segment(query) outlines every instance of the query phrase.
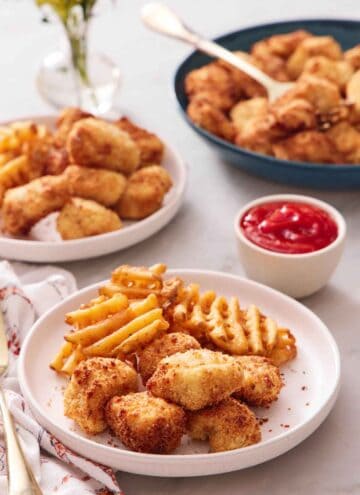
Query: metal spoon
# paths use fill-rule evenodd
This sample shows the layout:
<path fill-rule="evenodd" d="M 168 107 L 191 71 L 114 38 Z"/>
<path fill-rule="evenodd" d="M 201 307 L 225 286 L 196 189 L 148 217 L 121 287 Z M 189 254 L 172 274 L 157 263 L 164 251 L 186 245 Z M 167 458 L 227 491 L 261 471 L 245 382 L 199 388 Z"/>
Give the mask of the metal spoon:
<path fill-rule="evenodd" d="M 29 465 L 26 460 L 18 439 L 12 417 L 8 409 L 3 391 L 0 384 L 0 408 L 3 421 L 3 427 L 6 444 L 8 473 L 8 495 L 42 495 L 42 492 L 37 483 Z M 0 377 L 6 373 L 8 366 L 8 349 L 2 314 L 0 309 Z"/>
<path fill-rule="evenodd" d="M 241 70 L 264 86 L 267 91 L 270 102 L 275 100 L 292 87 L 294 83 L 287 83 L 276 81 L 260 70 L 251 64 L 235 55 L 230 51 L 224 48 L 213 41 L 207 40 L 186 26 L 180 18 L 171 10 L 166 6 L 157 2 L 153 2 L 144 5 L 141 12 L 141 16 L 144 23 L 151 29 L 167 36 L 175 38 L 190 44 L 199 50 L 211 56 L 224 60 L 236 68 Z"/>

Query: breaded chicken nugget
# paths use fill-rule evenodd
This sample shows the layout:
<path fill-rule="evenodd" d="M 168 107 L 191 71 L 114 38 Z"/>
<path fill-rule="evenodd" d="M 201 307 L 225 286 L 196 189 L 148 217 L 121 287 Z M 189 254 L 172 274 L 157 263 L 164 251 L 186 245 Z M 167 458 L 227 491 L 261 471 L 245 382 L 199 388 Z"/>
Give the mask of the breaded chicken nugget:
<path fill-rule="evenodd" d="M 71 130 L 73 125 L 80 120 L 85 118 L 94 117 L 89 113 L 84 111 L 79 108 L 73 107 L 67 107 L 62 110 L 59 115 L 56 124 L 57 129 L 54 135 L 54 142 L 57 147 L 64 147 L 66 143 L 69 134 Z"/>
<path fill-rule="evenodd" d="M 109 426 L 125 446 L 135 451 L 139 452 L 159 454 L 169 454 L 179 446 L 182 436 L 185 432 L 185 427 L 186 421 L 184 412 L 178 405 L 170 404 L 160 398 L 153 397 L 145 391 L 140 393 L 133 393 L 119 397 L 113 397 L 108 403 L 106 407 L 106 419 Z"/>
<path fill-rule="evenodd" d="M 27 153 L 28 158 L 33 167 L 35 167 L 40 170 L 42 175 L 58 175 L 63 172 L 69 163 L 69 158 L 66 149 L 62 147 L 56 147 L 52 141 L 38 141 L 29 146 L 29 149 Z"/>
<path fill-rule="evenodd" d="M 50 213 L 61 209 L 69 198 L 69 194 L 64 176 L 44 176 L 34 180 L 25 185 L 8 190 L 5 195 L 2 207 L 2 217 L 4 230 L 12 235 L 27 234 L 31 227 L 36 223 Z"/>
<path fill-rule="evenodd" d="M 358 129 L 349 123 L 344 121 L 337 124 L 331 127 L 326 133 L 332 140 L 334 142 L 337 149 L 345 159 L 349 163 L 360 164 L 360 133 Z"/>
<path fill-rule="evenodd" d="M 297 30 L 292 32 L 283 34 L 275 35 L 255 43 L 251 49 L 251 54 L 257 57 L 265 58 L 269 53 L 287 59 L 304 39 L 312 37 L 311 33 L 304 30 Z"/>
<path fill-rule="evenodd" d="M 116 210 L 121 218 L 136 220 L 144 218 L 150 215 L 156 211 L 161 207 L 165 195 L 172 186 L 172 181 L 170 176 L 164 168 L 156 165 L 152 165 L 141 169 L 132 174 L 128 181 L 124 192 L 116 208 Z"/>
<path fill-rule="evenodd" d="M 360 43 L 352 48 L 344 52 L 344 56 L 345 60 L 349 62 L 351 64 L 355 71 L 357 71 L 360 67 Z"/>
<path fill-rule="evenodd" d="M 269 109 L 269 104 L 267 98 L 262 97 L 258 97 L 243 101 L 241 101 L 238 103 L 231 109 L 230 114 L 231 119 L 236 130 L 239 133 L 245 132 L 249 125 L 249 121 L 265 117 Z"/>
<path fill-rule="evenodd" d="M 175 333 L 166 334 L 158 338 L 148 345 L 144 350 L 140 352 L 139 357 L 138 368 L 144 384 L 145 384 L 155 371 L 160 361 L 164 358 L 179 352 L 184 352 L 193 349 L 200 349 L 200 344 L 195 338 L 187 334 L 179 332 L 173 332 Z"/>
<path fill-rule="evenodd" d="M 241 388 L 234 393 L 233 397 L 241 400 L 252 406 L 266 406 L 277 399 L 283 384 L 280 373 L 279 368 L 273 365 L 269 359 L 259 356 L 239 356 L 235 358 L 242 366 L 244 376 Z"/>
<path fill-rule="evenodd" d="M 64 393 L 64 414 L 75 421 L 83 431 L 89 434 L 96 434 L 105 430 L 107 425 L 105 419 L 105 406 L 108 401 L 116 395 L 121 395 L 137 391 L 137 374 L 133 368 L 119 359 L 96 357 L 81 362 L 75 369 Z"/>
<path fill-rule="evenodd" d="M 308 59 L 314 56 L 321 55 L 333 60 L 340 60 L 342 57 L 342 51 L 338 42 L 332 36 L 313 36 L 305 39 L 298 45 L 296 49 L 289 58 L 287 62 L 287 70 L 292 79 L 298 78 L 302 72 Z"/>
<path fill-rule="evenodd" d="M 159 164 L 162 162 L 164 151 L 164 144 L 157 135 L 146 130 L 136 125 L 126 117 L 124 117 L 115 122 L 115 123 L 120 129 L 128 133 L 139 148 L 140 152 L 140 168 L 149 164 Z"/>
<path fill-rule="evenodd" d="M 289 133 L 307 129 L 312 129 L 317 126 L 316 111 L 314 105 L 305 99 L 299 98 L 294 98 L 293 100 L 273 105 L 271 111 L 275 118 L 278 125 L 284 128 Z"/>
<path fill-rule="evenodd" d="M 273 149 L 276 157 L 282 159 L 289 160 L 302 161 L 316 163 L 342 163 L 343 159 L 341 155 L 338 151 L 332 139 L 325 133 L 314 130 L 308 130 L 293 135 L 274 144 Z"/>
<path fill-rule="evenodd" d="M 209 132 L 229 141 L 233 141 L 235 134 L 235 129 L 233 125 L 227 117 L 222 111 L 215 107 L 208 101 L 202 99 L 201 95 L 192 98 L 187 108 L 187 114 L 193 122 Z"/>
<path fill-rule="evenodd" d="M 104 168 L 128 174 L 134 171 L 140 165 L 140 152 L 138 147 L 128 133 L 122 131 L 115 125 L 96 118 L 87 118 L 81 120 L 74 124 L 69 134 L 67 141 L 67 149 L 72 162 L 78 165 L 87 167 Z"/>
<path fill-rule="evenodd" d="M 354 69 L 350 63 L 345 60 L 332 60 L 324 56 L 320 55 L 311 58 L 307 60 L 304 67 L 303 74 L 312 74 L 318 77 L 324 78 L 334 83 L 342 90 L 344 90 L 347 83 L 350 79 L 354 72 Z"/>
<path fill-rule="evenodd" d="M 81 198 L 93 200 L 105 206 L 110 207 L 117 203 L 120 199 L 125 189 L 127 181 L 124 175 L 109 170 L 88 168 L 75 165 L 71 165 L 66 168 L 64 175 L 67 180 L 70 194 Z"/>
<path fill-rule="evenodd" d="M 116 213 L 91 200 L 86 200 L 79 198 L 71 198 L 62 209 L 57 219 L 57 229 L 63 240 L 68 240 L 103 234 L 109 232 L 120 229 L 122 225 L 121 221 Z"/>
<path fill-rule="evenodd" d="M 152 394 L 180 405 L 190 410 L 197 410 L 216 403 L 230 396 L 233 392 L 241 387 L 243 374 L 241 365 L 233 357 L 206 349 L 198 349 L 175 354 L 161 360 L 154 373 L 147 383 L 147 388 Z"/>
<path fill-rule="evenodd" d="M 213 406 L 197 411 L 188 413 L 187 429 L 190 436 L 195 440 L 209 440 L 210 448 L 210 452 L 219 452 L 241 448 L 258 443 L 261 439 L 261 431 L 259 425 L 253 412 L 245 405 L 232 398 L 228 398 Z"/>

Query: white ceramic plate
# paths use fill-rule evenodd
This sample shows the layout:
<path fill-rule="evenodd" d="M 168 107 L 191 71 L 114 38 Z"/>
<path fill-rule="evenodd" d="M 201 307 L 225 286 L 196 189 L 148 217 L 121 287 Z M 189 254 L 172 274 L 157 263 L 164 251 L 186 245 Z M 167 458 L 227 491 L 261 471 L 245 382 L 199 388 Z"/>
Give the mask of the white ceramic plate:
<path fill-rule="evenodd" d="M 213 289 L 226 296 L 238 296 L 243 307 L 254 302 L 264 313 L 275 318 L 278 322 L 292 330 L 297 339 L 298 357 L 282 369 L 286 384 L 281 393 L 279 400 L 268 409 L 257 409 L 255 414 L 262 419 L 262 441 L 254 446 L 221 453 L 208 454 L 206 442 L 195 442 L 184 436 L 182 446 L 172 455 L 155 455 L 130 452 L 120 444 L 114 445 L 114 439 L 107 434 L 90 437 L 82 433 L 71 420 L 64 417 L 62 391 L 66 382 L 49 369 L 48 364 L 57 351 L 68 328 L 64 323 L 64 314 L 95 296 L 98 284 L 86 288 L 67 299 L 38 320 L 24 343 L 19 364 L 19 373 L 21 388 L 37 420 L 71 449 L 96 461 L 104 463 L 116 469 L 144 475 L 182 477 L 223 473 L 241 469 L 267 461 L 293 448 L 313 432 L 326 417 L 334 404 L 339 389 L 340 367 L 339 350 L 327 327 L 308 309 L 294 300 L 272 289 L 251 281 L 222 273 L 182 270 L 170 273 L 200 284 L 203 290 Z"/>
<path fill-rule="evenodd" d="M 166 196 L 162 208 L 150 216 L 138 222 L 126 222 L 123 228 L 117 231 L 95 236 L 74 240 L 63 241 L 57 233 L 55 227 L 56 214 L 50 215 L 37 224 L 26 238 L 16 238 L 0 233 L 0 257 L 9 259 L 33 262 L 63 262 L 90 258 L 125 249 L 146 239 L 164 227 L 174 216 L 181 205 L 184 195 L 187 176 L 186 166 L 180 156 L 173 148 L 166 144 L 163 165 L 172 177 L 173 186 Z M 29 120 L 50 126 L 54 125 L 55 118 L 50 116 L 42 117 L 29 117 L 20 120 Z"/>

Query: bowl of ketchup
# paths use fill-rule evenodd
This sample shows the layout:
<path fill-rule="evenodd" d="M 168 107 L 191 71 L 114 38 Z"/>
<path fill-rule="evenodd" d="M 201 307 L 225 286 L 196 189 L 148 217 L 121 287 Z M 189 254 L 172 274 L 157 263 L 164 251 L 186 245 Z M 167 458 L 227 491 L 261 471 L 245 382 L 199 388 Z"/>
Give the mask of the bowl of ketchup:
<path fill-rule="evenodd" d="M 300 298 L 308 296 L 319 290 L 327 283 L 341 258 L 346 234 L 346 223 L 340 212 L 330 205 L 313 197 L 299 195 L 285 194 L 262 197 L 243 206 L 236 216 L 234 225 L 241 262 L 248 277 L 277 289 L 293 297 Z"/>

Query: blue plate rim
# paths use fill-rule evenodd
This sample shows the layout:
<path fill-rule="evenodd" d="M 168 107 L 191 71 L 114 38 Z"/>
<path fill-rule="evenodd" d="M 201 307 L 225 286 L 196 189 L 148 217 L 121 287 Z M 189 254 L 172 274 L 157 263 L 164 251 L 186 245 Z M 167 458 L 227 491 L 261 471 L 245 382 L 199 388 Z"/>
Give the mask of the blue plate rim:
<path fill-rule="evenodd" d="M 178 82 L 183 81 L 182 72 L 189 61 L 194 57 L 202 52 L 198 50 L 194 50 L 183 60 L 177 68 L 173 80 L 173 87 L 177 102 L 186 121 L 194 130 L 210 141 L 223 148 L 243 155 L 260 159 L 279 167 L 286 168 L 293 166 L 299 170 L 313 171 L 322 172 L 330 170 L 342 173 L 358 170 L 360 171 L 360 164 L 326 164 L 295 161 L 282 159 L 259 153 L 239 147 L 207 131 L 191 121 L 180 101 L 177 89 Z M 280 21 L 276 21 L 254 25 L 230 32 L 214 38 L 214 41 L 219 42 L 223 41 L 239 34 L 263 28 L 270 28 L 273 26 L 289 26 L 301 23 L 311 24 L 328 23 L 340 25 L 349 24 L 360 27 L 360 20 L 343 19 L 335 18 L 304 18 L 300 19 L 291 19 Z"/>

